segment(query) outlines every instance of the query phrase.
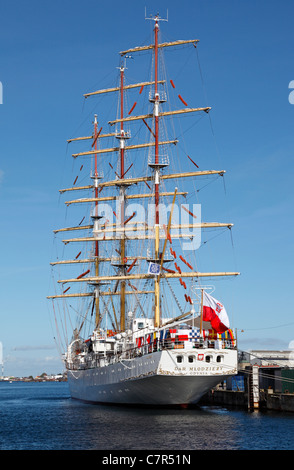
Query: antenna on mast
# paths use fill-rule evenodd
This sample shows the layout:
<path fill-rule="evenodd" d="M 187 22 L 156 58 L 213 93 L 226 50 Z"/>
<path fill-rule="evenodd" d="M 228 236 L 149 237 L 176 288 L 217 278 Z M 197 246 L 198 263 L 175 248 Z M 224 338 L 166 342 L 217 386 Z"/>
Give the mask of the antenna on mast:
<path fill-rule="evenodd" d="M 167 11 L 167 18 L 162 18 L 158 15 L 160 14 L 158 12 L 157 15 L 153 16 L 152 14 L 147 17 L 146 6 L 145 9 L 145 20 L 163 21 L 169 22 L 168 21 L 168 8 Z"/>
<path fill-rule="evenodd" d="M 120 66 L 116 68 L 120 70 L 124 69 L 125 70 L 127 69 L 126 65 L 127 61 L 127 59 L 133 59 L 135 58 L 131 55 L 125 55 L 120 57 Z"/>

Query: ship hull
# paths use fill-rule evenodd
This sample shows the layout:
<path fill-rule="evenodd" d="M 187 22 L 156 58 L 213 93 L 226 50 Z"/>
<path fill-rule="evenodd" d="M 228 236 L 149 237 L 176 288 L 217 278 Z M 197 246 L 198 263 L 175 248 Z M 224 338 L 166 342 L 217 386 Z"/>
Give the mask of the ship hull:
<path fill-rule="evenodd" d="M 237 350 L 219 351 L 204 350 L 195 354 L 195 349 L 186 351 L 161 351 L 144 356 L 122 361 L 114 364 L 83 370 L 68 370 L 68 382 L 72 398 L 91 403 L 164 406 L 169 405 L 183 405 L 196 404 L 207 391 L 222 381 L 229 375 L 237 374 Z M 217 357 L 222 357 L 222 363 L 216 362 Z M 206 362 L 206 355 L 210 355 L 210 363 Z M 182 359 L 178 363 L 179 355 Z"/>

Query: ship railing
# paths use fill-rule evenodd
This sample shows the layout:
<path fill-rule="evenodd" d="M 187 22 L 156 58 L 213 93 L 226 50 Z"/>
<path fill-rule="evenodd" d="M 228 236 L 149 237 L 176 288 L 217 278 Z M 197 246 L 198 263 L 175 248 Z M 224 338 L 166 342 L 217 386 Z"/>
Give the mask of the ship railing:
<path fill-rule="evenodd" d="M 181 349 L 203 349 L 207 348 L 216 349 L 236 349 L 235 341 L 231 340 L 217 339 L 219 340 L 206 340 L 200 337 L 199 340 L 187 341 L 174 341 L 170 339 L 162 340 L 155 340 L 155 341 L 131 348 L 128 350 L 120 354 L 125 358 L 130 359 L 141 355 L 150 354 L 155 352 L 164 350 Z"/>
<path fill-rule="evenodd" d="M 154 155 L 150 153 L 148 157 L 148 164 L 150 167 L 157 168 L 161 168 L 165 167 L 169 165 L 169 159 L 168 155 L 162 154 L 164 155 L 158 155 L 155 159 L 155 156 Z"/>
<path fill-rule="evenodd" d="M 123 134 L 121 130 L 116 130 L 115 135 L 116 138 L 119 139 L 130 139 L 131 137 L 131 131 L 127 130 L 129 131 L 123 131 Z"/>
<path fill-rule="evenodd" d="M 187 349 L 194 348 L 198 349 L 202 348 L 225 349 L 231 349 L 235 348 L 235 342 L 231 340 L 227 340 L 221 339 L 214 340 L 199 338 L 200 339 L 193 340 L 177 341 L 179 340 L 166 339 L 158 342 L 155 348 L 164 349 Z"/>
<path fill-rule="evenodd" d="M 167 101 L 167 95 L 165 91 L 157 91 L 155 94 L 155 90 L 154 88 L 150 90 L 149 95 L 149 101 L 152 102 L 156 102 L 163 103 Z"/>
<path fill-rule="evenodd" d="M 222 339 L 212 340 L 201 338 L 194 340 L 179 341 L 170 339 L 155 339 L 154 341 L 137 346 L 132 347 L 127 350 L 114 353 L 113 351 L 106 351 L 106 357 L 108 357 L 109 365 L 118 362 L 123 359 L 132 359 L 139 356 L 145 355 L 164 350 L 187 350 L 192 348 L 195 349 L 205 349 L 207 348 L 220 350 L 221 349 L 236 349 L 237 347 L 235 341 L 230 339 Z M 100 364 L 101 354 L 96 354 L 84 362 L 74 361 L 65 361 L 66 369 L 77 370 L 99 367 Z M 104 353 L 102 358 L 105 358 Z"/>

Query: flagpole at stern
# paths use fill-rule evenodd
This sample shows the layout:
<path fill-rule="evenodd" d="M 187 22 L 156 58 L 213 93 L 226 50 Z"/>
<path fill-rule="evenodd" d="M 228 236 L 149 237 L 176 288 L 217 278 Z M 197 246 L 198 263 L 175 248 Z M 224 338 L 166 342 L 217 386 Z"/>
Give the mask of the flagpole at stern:
<path fill-rule="evenodd" d="M 201 289 L 201 299 L 200 316 L 200 334 L 202 337 L 203 325 L 203 289 Z"/>

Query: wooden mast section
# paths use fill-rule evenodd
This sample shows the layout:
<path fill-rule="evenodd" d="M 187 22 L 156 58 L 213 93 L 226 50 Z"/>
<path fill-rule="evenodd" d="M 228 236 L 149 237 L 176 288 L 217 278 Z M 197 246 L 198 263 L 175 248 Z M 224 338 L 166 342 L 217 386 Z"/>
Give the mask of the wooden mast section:
<path fill-rule="evenodd" d="M 107 93 L 112 92 L 121 91 L 121 86 L 112 88 L 97 90 L 97 91 L 84 94 L 84 97 L 87 98 L 90 96 L 95 95 Z M 155 83 L 152 81 L 150 82 L 143 82 L 129 85 L 123 86 L 123 90 L 126 90 L 140 87 L 141 88 L 145 86 L 153 85 Z M 160 81 L 161 84 L 165 83 L 165 81 Z"/>
<path fill-rule="evenodd" d="M 189 44 L 188 43 L 196 44 L 200 41 L 196 39 L 191 39 L 193 40 L 179 40 L 165 43 L 157 44 L 157 48 L 161 48 L 179 45 Z M 120 53 L 121 56 L 125 55 L 129 53 L 138 52 L 140 52 L 152 49 L 156 47 L 155 44 L 145 46 L 141 46 L 122 51 Z M 157 23 L 160 17 L 156 17 L 155 20 Z"/>
<path fill-rule="evenodd" d="M 207 113 L 210 111 L 211 107 L 202 107 L 198 108 L 188 108 L 170 111 L 161 112 L 159 113 L 159 117 L 169 116 L 173 116 L 179 114 L 184 114 L 192 112 L 198 112 L 203 111 Z M 147 115 L 131 116 L 123 119 L 124 122 L 139 120 L 142 120 L 148 118 L 152 118 L 154 114 L 145 114 Z M 107 122 L 111 125 L 113 125 L 120 121 L 122 119 L 119 119 Z"/>
<path fill-rule="evenodd" d="M 113 224 L 107 225 L 108 228 L 102 228 L 95 232 L 95 237 L 99 234 L 104 234 L 116 232 L 125 232 L 123 233 L 132 232 L 153 231 L 154 227 L 152 226 L 148 226 L 146 222 L 142 222 L 138 227 L 138 222 L 134 222 L 134 227 L 122 227 L 117 224 Z M 173 224 L 172 230 L 180 229 L 199 228 L 214 228 L 221 227 L 232 228 L 233 224 L 231 223 L 207 222 L 200 222 L 202 223 L 178 224 Z M 69 231 L 84 230 L 93 229 L 93 225 L 86 225 L 88 226 L 69 227 L 57 229 L 52 232 L 56 233 Z M 80 259 L 75 261 L 80 262 Z M 101 261 L 101 257 L 99 260 Z"/>
<path fill-rule="evenodd" d="M 198 171 L 169 174 L 161 175 L 161 180 L 180 178 L 200 176 L 204 176 L 217 175 L 223 176 L 225 174 L 225 170 L 207 170 L 203 171 Z M 119 184 L 126 184 L 124 185 L 136 184 L 147 181 L 152 181 L 154 176 L 144 176 L 142 177 L 129 178 L 124 180 L 117 180 L 119 179 L 114 180 L 106 181 L 99 184 L 99 188 L 105 187 L 116 186 Z M 92 188 L 91 184 L 86 186 L 66 188 L 58 190 L 61 194 L 65 192 L 69 191 L 84 190 Z"/>
<path fill-rule="evenodd" d="M 237 276 L 241 273 L 237 272 L 206 272 L 206 273 L 195 271 L 190 272 L 174 273 L 170 273 L 160 274 L 164 278 L 191 278 L 214 277 L 233 276 Z M 155 275 L 146 273 L 144 274 L 128 274 L 119 278 L 116 276 L 99 276 L 98 281 L 114 281 L 121 280 L 152 279 Z M 82 278 L 76 278 L 60 280 L 56 282 L 63 284 L 67 283 L 84 282 L 92 282 L 98 280 L 94 277 L 84 277 Z"/>
<path fill-rule="evenodd" d="M 140 144 L 137 145 L 125 146 L 125 150 L 129 150 L 140 149 L 148 147 L 151 147 L 155 145 L 152 141 L 148 143 Z M 120 151 L 120 147 L 111 147 L 113 148 L 101 149 L 97 150 L 97 154 L 109 153 L 113 152 Z M 83 152 L 82 152 L 74 154 L 71 155 L 75 158 L 81 156 L 92 155 L 96 153 L 94 150 Z M 170 140 L 172 141 L 167 141 L 159 142 L 158 145 L 176 144 L 179 142 L 176 140 Z M 121 119 L 116 120 L 116 122 L 123 122 L 126 120 L 121 118 Z"/>
<path fill-rule="evenodd" d="M 143 240 L 152 239 L 156 240 L 156 231 L 154 235 L 153 228 L 153 226 L 151 231 L 147 226 L 146 232 L 152 232 L 140 234 L 135 232 L 140 231 L 135 228 L 121 228 L 123 229 L 115 228 L 112 230 L 100 231 L 96 232 L 94 237 L 81 237 L 79 238 L 65 239 L 61 241 L 66 244 L 76 242 L 90 242 L 95 240 L 96 236 L 98 240 L 105 242 L 109 241 L 116 240 L 122 235 L 120 234 L 125 234 L 128 240 Z M 192 239 L 195 235 L 189 233 L 173 233 L 172 230 L 187 228 L 199 229 L 204 228 L 226 228 L 231 229 L 232 225 L 231 223 L 206 222 L 200 223 L 180 225 L 173 226 L 170 232 L 170 239 L 178 239 L 183 238 Z M 159 239 L 166 240 L 166 232 L 158 235 Z M 160 257 L 158 261 L 162 261 Z M 127 235 L 129 232 L 131 235 Z M 135 236 L 132 236 L 133 232 Z"/>

